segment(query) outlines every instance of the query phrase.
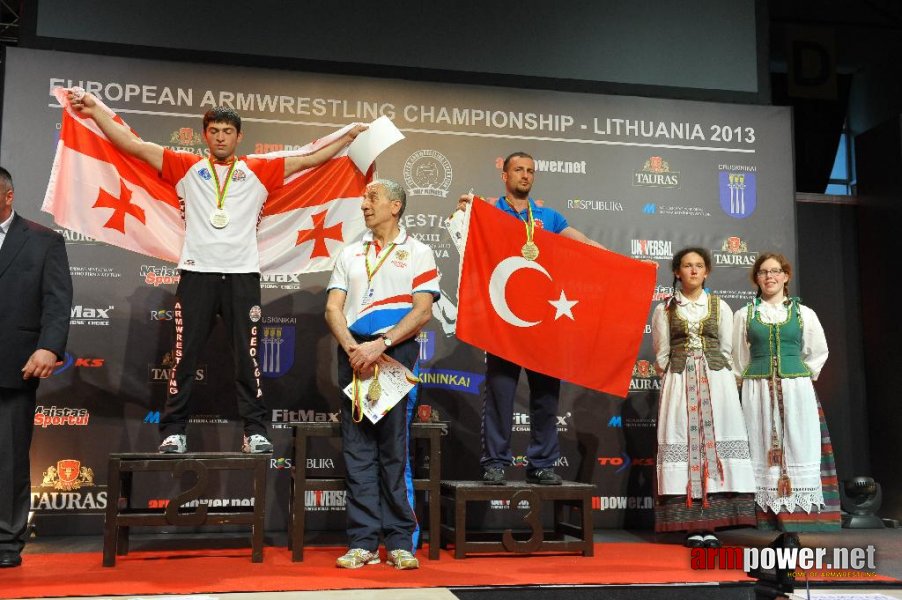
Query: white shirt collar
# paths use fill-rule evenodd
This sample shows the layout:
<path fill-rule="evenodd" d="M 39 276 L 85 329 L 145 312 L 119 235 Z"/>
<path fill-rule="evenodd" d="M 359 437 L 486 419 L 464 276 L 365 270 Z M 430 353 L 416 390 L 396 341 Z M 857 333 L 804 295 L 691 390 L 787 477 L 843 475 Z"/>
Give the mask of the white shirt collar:
<path fill-rule="evenodd" d="M 405 228 L 399 224 L 399 233 L 393 241 L 394 245 L 400 245 L 406 243 L 408 238 L 408 235 Z M 373 242 L 374 236 L 372 230 L 367 230 L 364 235 L 362 239 L 362 243 L 369 243 Z"/>
<path fill-rule="evenodd" d="M 681 305 L 689 305 L 693 304 L 699 306 L 703 306 L 707 305 L 708 299 L 707 293 L 703 290 L 697 299 L 691 300 L 684 296 L 681 291 L 677 290 L 675 295 L 676 295 L 677 302 Z"/>
<path fill-rule="evenodd" d="M 8 218 L 2 223 L 0 223 L 0 231 L 4 234 L 8 233 L 11 223 L 15 216 L 15 211 L 13 210 Z"/>

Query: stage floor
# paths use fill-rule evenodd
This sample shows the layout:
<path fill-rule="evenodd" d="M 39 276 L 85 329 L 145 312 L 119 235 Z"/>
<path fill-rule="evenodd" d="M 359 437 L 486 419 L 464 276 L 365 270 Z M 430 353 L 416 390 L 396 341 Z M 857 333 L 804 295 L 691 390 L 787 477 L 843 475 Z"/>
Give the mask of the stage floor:
<path fill-rule="evenodd" d="M 421 551 L 421 569 L 402 573 L 382 563 L 347 572 L 334 567 L 334 558 L 342 552 L 334 533 L 314 535 L 314 544 L 308 543 L 304 563 L 291 563 L 283 534 L 268 536 L 263 563 L 252 564 L 246 534 L 132 535 L 131 554 L 119 558 L 116 568 L 101 567 L 102 540 L 97 536 L 34 538 L 26 548 L 21 568 L 0 571 L 0 598 L 157 597 L 187 596 L 232 600 L 250 598 L 292 598 L 332 600 L 396 600 L 482 600 L 645 599 L 677 600 L 700 598 L 731 600 L 753 599 L 753 582 L 740 570 L 691 570 L 689 551 L 680 545 L 681 535 L 607 530 L 596 533 L 595 557 L 555 554 L 527 555 L 475 555 L 456 561 L 450 552 L 443 550 L 439 561 L 429 561 Z M 851 573 L 847 577 L 822 578 L 811 585 L 818 596 L 828 592 L 851 594 L 853 589 L 902 600 L 902 530 L 844 530 L 835 534 L 802 534 L 801 540 L 806 547 L 876 547 L 876 576 Z M 724 545 L 760 547 L 770 542 L 776 535 L 749 529 L 721 532 Z M 797 590 L 804 590 L 804 581 L 797 581 Z"/>

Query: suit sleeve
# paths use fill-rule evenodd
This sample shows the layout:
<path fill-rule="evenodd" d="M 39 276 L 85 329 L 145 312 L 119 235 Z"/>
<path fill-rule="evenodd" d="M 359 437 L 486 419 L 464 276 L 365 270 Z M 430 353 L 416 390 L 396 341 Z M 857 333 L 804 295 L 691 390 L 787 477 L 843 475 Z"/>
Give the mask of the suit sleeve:
<path fill-rule="evenodd" d="M 42 304 L 41 309 L 41 331 L 37 347 L 54 352 L 60 360 L 63 357 L 68 337 L 70 314 L 72 304 L 73 290 L 65 244 L 62 236 L 54 235 L 44 259 L 41 287 Z"/>

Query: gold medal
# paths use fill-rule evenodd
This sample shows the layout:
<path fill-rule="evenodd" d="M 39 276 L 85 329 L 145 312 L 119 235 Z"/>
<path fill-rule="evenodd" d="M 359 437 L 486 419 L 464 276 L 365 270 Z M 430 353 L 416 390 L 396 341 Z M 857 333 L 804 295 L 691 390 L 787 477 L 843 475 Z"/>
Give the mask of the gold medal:
<path fill-rule="evenodd" d="M 524 258 L 530 261 L 535 261 L 539 255 L 539 248 L 535 243 L 531 241 L 527 241 L 521 248 L 521 253 Z"/>
<path fill-rule="evenodd" d="M 367 398 L 370 404 L 376 404 L 381 396 L 382 390 L 381 385 L 378 378 L 378 374 L 375 374 L 373 380 L 367 392 Z"/>
<path fill-rule="evenodd" d="M 229 224 L 230 218 L 228 214 L 225 210 L 221 208 L 216 208 L 212 213 L 210 217 L 210 221 L 213 227 L 219 229 L 223 229 Z"/>

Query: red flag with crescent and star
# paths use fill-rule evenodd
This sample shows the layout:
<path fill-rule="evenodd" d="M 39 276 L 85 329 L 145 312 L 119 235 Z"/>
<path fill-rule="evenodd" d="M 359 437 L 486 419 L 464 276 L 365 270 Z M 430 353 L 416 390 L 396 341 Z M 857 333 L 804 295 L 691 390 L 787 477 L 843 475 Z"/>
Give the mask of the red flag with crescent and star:
<path fill-rule="evenodd" d="M 456 334 L 459 339 L 529 369 L 589 388 L 622 397 L 626 396 L 650 308 L 656 277 L 655 266 L 536 228 L 534 240 L 540 251 L 537 260 L 528 260 L 520 253 L 526 238 L 524 223 L 477 199 L 472 205 L 463 255 L 458 294 L 458 318 Z"/>
<path fill-rule="evenodd" d="M 65 89 L 57 88 L 53 92 L 63 108 L 60 137 L 42 209 L 51 214 L 59 225 L 97 240 L 142 254 L 178 263 L 185 231 L 179 200 L 174 187 L 163 181 L 151 166 L 117 150 L 92 120 L 70 109 Z M 283 187 L 271 193 L 264 206 L 257 234 L 262 274 L 289 274 L 330 270 L 342 245 L 362 235 L 365 227 L 360 207 L 365 186 L 372 175 L 361 173 L 351 161 L 346 148 L 320 166 L 294 174 L 285 180 Z M 259 158 L 309 154 L 330 143 L 346 131 L 349 126 L 296 150 L 255 156 Z M 97 102 L 120 123 L 125 123 L 109 109 Z"/>

